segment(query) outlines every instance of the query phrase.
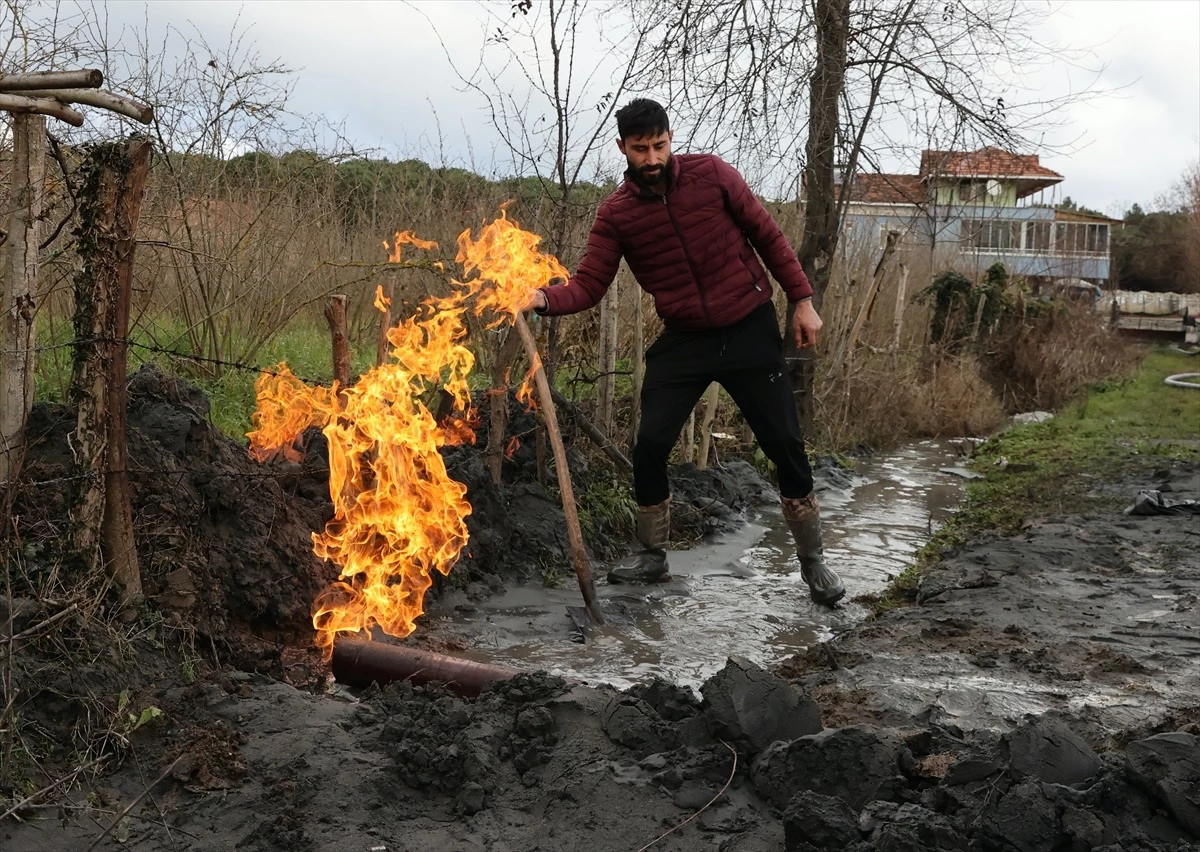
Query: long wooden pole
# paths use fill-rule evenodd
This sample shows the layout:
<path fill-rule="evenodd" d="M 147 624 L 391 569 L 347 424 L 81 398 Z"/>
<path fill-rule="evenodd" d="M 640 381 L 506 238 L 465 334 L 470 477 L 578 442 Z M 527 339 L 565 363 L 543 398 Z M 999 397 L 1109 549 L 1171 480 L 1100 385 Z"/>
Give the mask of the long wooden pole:
<path fill-rule="evenodd" d="M 52 71 L 0 74 L 0 91 L 31 89 L 91 88 L 98 88 L 103 82 L 103 73 L 96 68 L 74 71 Z"/>
<path fill-rule="evenodd" d="M 32 407 L 34 388 L 34 354 L 38 261 L 45 155 L 45 119 L 39 115 L 14 115 L 13 120 L 14 150 L 11 190 L 11 211 L 7 239 L 7 273 L 0 285 L 0 488 L 18 477 L 26 421 Z"/>
<path fill-rule="evenodd" d="M 554 456 L 568 534 L 577 580 L 588 612 L 595 624 L 603 624 L 604 620 L 599 607 L 589 561 L 585 550 L 566 456 L 559 428 L 550 386 L 536 348 L 536 343 L 523 315 L 517 314 L 514 324 L 525 347 L 531 366 L 536 365 L 534 376 L 542 407 L 542 411 Z"/>

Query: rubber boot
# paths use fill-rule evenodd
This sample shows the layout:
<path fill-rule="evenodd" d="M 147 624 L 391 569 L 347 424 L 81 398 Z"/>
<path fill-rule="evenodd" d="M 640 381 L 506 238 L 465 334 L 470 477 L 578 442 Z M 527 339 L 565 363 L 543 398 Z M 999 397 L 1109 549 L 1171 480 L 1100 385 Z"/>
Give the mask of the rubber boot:
<path fill-rule="evenodd" d="M 814 491 L 804 498 L 783 498 L 781 502 L 784 515 L 796 544 L 803 578 L 808 585 L 813 600 L 819 604 L 831 606 L 845 595 L 845 587 L 839 575 L 825 565 L 821 531 L 819 503 Z"/>
<path fill-rule="evenodd" d="M 615 567 L 609 572 L 608 579 L 610 583 L 659 583 L 671 580 L 667 562 L 666 547 L 669 541 L 670 521 L 670 498 L 659 504 L 637 508 L 636 535 L 641 548 L 633 565 Z"/>

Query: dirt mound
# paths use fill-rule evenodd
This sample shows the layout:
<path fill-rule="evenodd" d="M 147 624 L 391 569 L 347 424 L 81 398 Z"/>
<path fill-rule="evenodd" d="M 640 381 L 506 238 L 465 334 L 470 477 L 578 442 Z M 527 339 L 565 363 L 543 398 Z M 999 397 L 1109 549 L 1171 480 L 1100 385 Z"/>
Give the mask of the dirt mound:
<path fill-rule="evenodd" d="M 281 642 L 308 642 L 310 606 L 319 591 L 337 576 L 334 568 L 315 559 L 310 537 L 332 517 L 325 440 L 316 429 L 304 436 L 305 461 L 257 464 L 248 457 L 244 443 L 227 438 L 208 421 L 209 400 L 196 386 L 144 364 L 129 380 L 128 437 L 135 534 L 145 590 L 152 606 L 173 613 L 207 637 L 222 643 L 239 633 Z M 495 590 L 506 581 L 544 576 L 549 566 L 570 566 L 565 524 L 551 469 L 549 488 L 538 484 L 534 444 L 535 416 L 513 399 L 509 435 L 521 444 L 505 463 L 500 487 L 491 482 L 480 446 L 451 447 L 444 451 L 450 475 L 468 486 L 470 540 L 450 578 L 436 578 L 438 586 Z M 25 482 L 14 507 L 20 540 L 37 547 L 69 539 L 69 521 L 62 512 L 72 495 L 70 436 L 75 426 L 74 410 L 64 405 L 38 404 L 30 417 Z M 679 526 L 691 539 L 733 522 L 747 503 L 771 488 L 743 462 L 724 470 L 697 471 L 689 467 L 672 472 L 690 510 L 682 512 Z M 610 469 L 593 470 L 584 451 L 589 445 L 572 443 L 567 447 L 574 485 L 585 506 L 588 492 L 598 481 L 615 479 Z M 601 557 L 628 553 L 628 527 L 617 531 L 600 520 L 594 523 L 589 544 Z"/>

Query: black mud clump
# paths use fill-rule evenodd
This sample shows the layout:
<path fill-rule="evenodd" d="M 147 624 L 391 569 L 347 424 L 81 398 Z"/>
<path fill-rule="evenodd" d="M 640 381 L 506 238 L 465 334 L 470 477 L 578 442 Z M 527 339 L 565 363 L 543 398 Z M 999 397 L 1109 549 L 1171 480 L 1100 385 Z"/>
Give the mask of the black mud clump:
<path fill-rule="evenodd" d="M 130 377 L 127 441 L 135 537 L 144 590 L 150 605 L 179 619 L 219 642 L 238 630 L 281 640 L 297 639 L 311 631 L 310 606 L 316 595 L 336 574 L 313 555 L 310 536 L 332 516 L 328 494 L 320 488 L 328 473 L 318 466 L 293 465 L 284 471 L 267 469 L 249 459 L 245 446 L 224 436 L 208 419 L 209 399 L 194 386 L 146 364 Z M 75 410 L 63 405 L 39 404 L 34 409 L 28 425 L 29 450 L 24 479 L 31 487 L 22 488 L 13 511 L 27 527 L 20 531 L 25 542 L 68 541 L 69 529 L 64 509 L 72 499 L 70 436 L 75 427 Z"/>
<path fill-rule="evenodd" d="M 444 795 L 454 797 L 457 811 L 469 815 L 486 807 L 489 796 L 504 778 L 530 788 L 540 780 L 534 771 L 548 761 L 558 741 L 555 720 L 546 704 L 567 691 L 563 679 L 538 672 L 493 685 L 474 701 L 460 698 L 438 687 L 415 687 L 406 682 L 390 685 L 368 696 L 358 715 L 366 722 L 384 719 L 379 735 L 392 759 L 397 779 L 408 788 L 428 796 Z"/>

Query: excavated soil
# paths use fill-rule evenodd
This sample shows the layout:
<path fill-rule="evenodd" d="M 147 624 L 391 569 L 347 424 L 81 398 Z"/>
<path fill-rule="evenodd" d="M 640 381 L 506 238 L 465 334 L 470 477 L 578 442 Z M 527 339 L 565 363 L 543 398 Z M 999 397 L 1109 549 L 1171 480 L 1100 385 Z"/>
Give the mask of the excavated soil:
<path fill-rule="evenodd" d="M 779 850 L 1190 850 L 1200 838 L 1198 545 L 1196 516 L 1136 518 L 1116 514 L 1039 520 L 1017 537 L 981 539 L 948 558 L 923 581 L 918 605 L 854 628 L 772 673 L 736 657 L 695 692 L 655 679 L 623 691 L 534 673 L 491 686 L 475 700 L 401 683 L 353 694 L 324 680 L 308 651 L 308 604 L 332 573 L 310 555 L 308 535 L 330 516 L 318 439 L 302 466 L 260 467 L 208 425 L 203 394 L 146 368 L 131 379 L 130 457 L 139 550 L 155 621 L 123 627 L 62 619 L 54 635 L 20 639 L 12 656 L 22 715 L 62 744 L 61 757 L 42 756 L 43 773 L 68 770 L 82 754 L 110 753 L 108 764 L 0 825 L 4 851 L 91 849 L 417 852 L 421 850 L 714 850 L 736 852 Z M 547 559 L 567 565 L 561 512 L 532 476 L 529 447 L 515 453 L 500 489 L 489 484 L 478 448 L 449 451 L 450 469 L 470 487 L 472 546 L 445 584 L 480 594 L 541 572 Z M 14 513 L 23 546 L 14 561 L 21 584 L 3 629 L 17 635 L 51 614 L 56 601 L 34 594 L 48 572 L 82 571 L 55 556 L 54 542 L 64 536 L 71 411 L 39 406 L 26 476 L 40 485 L 22 491 Z M 742 508 L 771 496 L 736 468 L 734 474 L 678 471 L 674 487 L 693 504 L 692 535 L 735 523 Z M 1152 485 L 1195 497 L 1197 469 L 1180 468 L 1106 486 L 1122 491 Z M 182 667 L 178 636 L 187 636 L 200 663 Z M 118 723 L 151 705 L 162 713 L 140 725 Z M 102 711 L 116 716 L 104 732 L 83 723 Z M 578 448 L 571 463 L 585 489 L 590 475 Z M 515 410 L 514 435 L 530 426 Z"/>

